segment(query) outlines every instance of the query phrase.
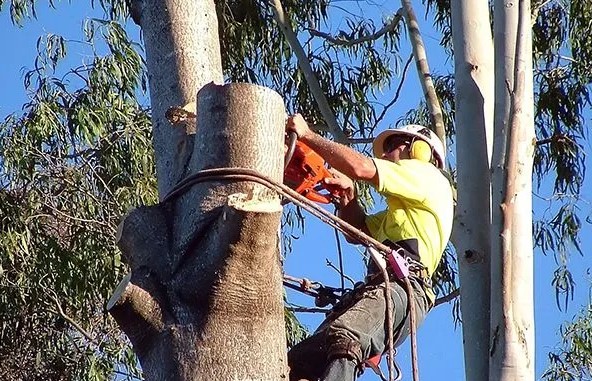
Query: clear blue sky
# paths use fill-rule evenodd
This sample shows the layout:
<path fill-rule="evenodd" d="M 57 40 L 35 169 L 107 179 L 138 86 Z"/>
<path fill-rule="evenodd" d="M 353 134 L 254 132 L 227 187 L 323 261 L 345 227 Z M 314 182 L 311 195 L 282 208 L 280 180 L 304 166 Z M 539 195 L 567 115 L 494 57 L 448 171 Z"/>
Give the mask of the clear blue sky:
<path fill-rule="evenodd" d="M 33 67 L 37 37 L 44 33 L 60 34 L 70 40 L 81 40 L 82 29 L 81 20 L 85 17 L 100 17 L 100 13 L 89 9 L 87 1 L 77 1 L 70 4 L 58 2 L 58 11 L 48 9 L 44 3 L 39 3 L 38 20 L 26 22 L 23 28 L 12 27 L 6 8 L 0 15 L 0 51 L 4 52 L 0 65 L 0 117 L 4 118 L 7 114 L 19 111 L 22 104 L 28 100 L 22 85 L 23 73 Z M 592 264 L 590 257 L 583 258 L 576 254 L 572 258 L 570 267 L 577 283 L 575 297 L 566 312 L 560 312 L 555 305 L 554 292 L 551 281 L 555 264 L 553 257 L 545 257 L 538 251 L 535 256 L 536 373 L 538 378 L 547 365 L 547 354 L 559 341 L 558 331 L 560 323 L 571 320 L 589 298 L 589 278 L 588 271 Z M 422 381 L 439 380 L 464 380 L 460 327 L 455 327 L 452 320 L 451 303 L 437 307 L 432 311 L 420 329 L 418 338 L 421 376 Z M 339 286 L 339 277 L 325 265 L 327 259 L 336 264 L 337 258 L 334 234 L 331 229 L 310 218 L 306 222 L 306 233 L 294 243 L 294 249 L 286 261 L 286 272 L 294 276 L 320 280 L 330 285 Z M 452 68 L 438 44 L 439 37 L 429 24 L 423 24 L 422 33 L 428 48 L 428 58 L 433 71 L 439 73 L 452 72 Z M 362 277 L 361 256 L 355 248 L 342 241 L 347 273 L 358 280 Z M 410 102 L 397 108 L 397 112 L 404 113 L 419 97 L 415 75 L 409 75 L 405 96 Z M 410 378 L 409 346 L 406 342 L 400 349 L 398 360 L 405 374 L 405 380 Z M 581 235 L 583 249 L 592 247 L 592 230 L 590 224 L 585 224 Z M 76 50 L 83 46 L 74 42 L 68 63 L 73 65 L 81 63 L 84 53 Z M 319 315 L 302 314 L 302 320 L 312 332 L 321 320 Z M 312 300 L 290 292 L 292 302 L 312 306 Z M 582 198 L 588 202 L 592 193 L 592 180 L 587 180 Z M 419 2 L 415 2 L 416 12 L 420 18 L 424 13 Z M 538 197 L 534 198 L 535 209 L 545 207 Z M 369 370 L 362 380 L 376 380 Z M 584 212 L 589 216 L 591 212 L 590 204 L 586 202 Z M 132 35 L 138 36 L 137 28 L 130 27 Z M 380 14 L 370 14 L 376 20 L 380 19 Z M 589 142 L 586 147 L 586 152 L 592 152 Z M 587 158 L 588 168 L 592 167 L 592 162 Z"/>

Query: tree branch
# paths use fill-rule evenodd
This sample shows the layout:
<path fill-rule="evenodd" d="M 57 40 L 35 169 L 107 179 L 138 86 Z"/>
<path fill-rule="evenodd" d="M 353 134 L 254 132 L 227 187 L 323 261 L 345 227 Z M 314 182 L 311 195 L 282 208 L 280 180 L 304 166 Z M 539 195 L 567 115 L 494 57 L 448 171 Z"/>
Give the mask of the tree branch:
<path fill-rule="evenodd" d="M 90 342 L 96 345 L 96 342 L 93 336 L 88 332 L 73 319 L 65 313 L 59 301 L 57 294 L 53 290 L 49 289 L 50 296 L 56 306 L 57 310 L 51 309 L 47 309 L 51 312 L 59 316 L 67 322 L 72 326 Z"/>
<path fill-rule="evenodd" d="M 335 37 L 328 33 L 321 32 L 315 29 L 311 28 L 307 28 L 308 32 L 313 36 L 322 38 L 335 45 L 341 46 L 345 46 L 349 47 L 366 42 L 376 40 L 381 37 L 388 32 L 392 31 L 398 24 L 402 18 L 402 9 L 400 8 L 393 17 L 390 22 L 386 24 L 378 31 L 372 34 L 355 39 L 349 39 L 342 37 Z"/>
<path fill-rule="evenodd" d="M 107 304 L 106 309 L 123 329 L 134 346 L 136 352 L 142 353 L 150 349 L 152 340 L 155 340 L 164 327 L 165 319 L 164 313 L 157 301 L 153 298 L 149 292 L 137 286 L 131 282 L 132 273 L 126 275 L 117 287 Z"/>
<path fill-rule="evenodd" d="M 318 313 L 328 313 L 332 310 L 324 308 L 303 307 L 286 307 L 287 310 L 294 312 Z"/>
<path fill-rule="evenodd" d="M 405 16 L 412 45 L 420 82 L 422 86 L 431 118 L 432 124 L 432 128 L 445 146 L 446 138 L 441 107 L 435 89 L 427 60 L 427 56 L 425 51 L 425 47 L 419 29 L 419 25 L 411 4 L 411 0 L 401 0 L 405 12 Z"/>
<path fill-rule="evenodd" d="M 570 137 L 566 135 L 560 134 L 555 134 L 549 138 L 538 140 L 534 143 L 538 146 L 547 144 L 555 142 L 558 143 L 568 143 L 575 144 L 575 141 Z"/>
<path fill-rule="evenodd" d="M 446 295 L 436 299 L 434 303 L 434 307 L 438 306 L 439 305 L 450 301 L 455 299 L 456 298 L 460 295 L 460 288 L 456 288 L 455 290 Z"/>
<path fill-rule="evenodd" d="M 331 109 L 325 96 L 318 80 L 315 75 L 309 62 L 307 56 L 299 42 L 295 33 L 292 29 L 287 19 L 282 6 L 280 0 L 268 0 L 273 10 L 275 19 L 287 40 L 297 58 L 299 66 L 303 73 L 309 86 L 310 90 L 316 101 L 322 115 L 335 141 L 345 144 L 348 143 L 347 137 L 338 124 L 335 115 Z"/>
<path fill-rule="evenodd" d="M 414 55 L 410 55 L 404 67 L 401 80 L 396 90 L 394 98 L 384 107 L 381 113 L 377 119 L 376 120 L 376 124 L 378 124 L 384 117 L 388 109 L 399 99 L 401 90 L 406 77 L 406 75 Z"/>

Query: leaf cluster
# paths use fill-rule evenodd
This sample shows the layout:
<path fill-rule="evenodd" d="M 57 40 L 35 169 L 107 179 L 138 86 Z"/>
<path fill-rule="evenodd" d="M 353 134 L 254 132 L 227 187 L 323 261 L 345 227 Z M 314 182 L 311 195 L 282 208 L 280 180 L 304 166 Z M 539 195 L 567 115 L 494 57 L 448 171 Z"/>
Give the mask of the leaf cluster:
<path fill-rule="evenodd" d="M 282 1 L 284 10 L 307 53 L 308 59 L 328 101 L 339 122 L 349 136 L 370 136 L 377 122 L 379 91 L 389 86 L 400 62 L 398 41 L 402 23 L 396 23 L 383 33 L 370 39 L 362 39 L 366 36 L 373 35 L 392 19 L 388 18 L 378 24 L 360 14 L 348 13 L 339 28 L 331 28 L 329 13 L 339 10 L 338 1 L 317 1 Z M 289 110 L 302 112 L 312 124 L 323 124 L 321 115 L 302 73 L 298 68 L 292 51 L 274 19 L 270 2 L 258 0 L 217 1 L 222 58 L 225 74 L 231 81 L 244 81 L 268 86 L 283 94 Z M 326 31 L 320 32 L 320 25 L 328 27 Z M 360 39 L 360 43 L 350 43 Z"/>
<path fill-rule="evenodd" d="M 0 286 L 0 378 L 15 380 L 111 379 L 116 372 L 130 379 L 140 375 L 133 353 L 113 321 L 107 318 L 102 306 L 126 269 L 114 244 L 114 237 L 119 220 L 131 207 L 156 202 L 156 189 L 149 113 L 139 105 L 136 97 L 144 76 L 142 59 L 121 26 L 113 21 L 91 20 L 85 26 L 85 43 L 95 51 L 89 61 L 64 73 L 59 72 L 61 62 L 67 54 L 68 43 L 61 36 L 49 35 L 39 39 L 35 68 L 25 75 L 25 85 L 32 96 L 20 115 L 8 115 L 0 125 Z"/>
<path fill-rule="evenodd" d="M 544 254 L 552 254 L 559 265 L 553 279 L 559 306 L 559 296 L 563 295 L 565 304 L 573 292 L 574 283 L 568 267 L 569 254 L 574 251 L 583 255 L 579 235 L 582 227 L 580 194 L 586 172 L 584 144 L 587 138 L 586 124 L 584 119 L 585 111 L 590 109 L 590 85 L 592 81 L 592 44 L 587 37 L 592 11 L 592 3 L 580 0 L 565 2 L 547 2 L 539 4 L 535 8 L 538 12 L 533 18 L 533 50 L 535 66 L 534 76 L 535 84 L 535 127 L 539 141 L 535 152 L 534 171 L 539 189 L 549 183 L 549 177 L 553 179 L 552 194 L 548 199 L 553 201 L 534 225 L 534 241 Z"/>
<path fill-rule="evenodd" d="M 575 317 L 574 321 L 563 325 L 560 331 L 562 339 L 561 347 L 553 352 L 549 353 L 549 359 L 550 365 L 548 369 L 542 376 L 543 379 L 549 381 L 582 381 L 592 379 L 592 332 L 590 328 L 592 325 L 592 300 L 590 304 L 585 308 Z"/>

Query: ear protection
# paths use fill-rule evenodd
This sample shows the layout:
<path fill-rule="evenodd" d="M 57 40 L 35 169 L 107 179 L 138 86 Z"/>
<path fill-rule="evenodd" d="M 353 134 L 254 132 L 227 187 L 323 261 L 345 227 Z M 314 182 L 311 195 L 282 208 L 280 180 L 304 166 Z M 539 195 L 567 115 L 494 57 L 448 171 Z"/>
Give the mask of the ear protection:
<path fill-rule="evenodd" d="M 410 147 L 410 156 L 411 158 L 426 162 L 431 162 L 433 157 L 432 153 L 432 149 L 428 143 L 420 139 L 414 139 Z"/>

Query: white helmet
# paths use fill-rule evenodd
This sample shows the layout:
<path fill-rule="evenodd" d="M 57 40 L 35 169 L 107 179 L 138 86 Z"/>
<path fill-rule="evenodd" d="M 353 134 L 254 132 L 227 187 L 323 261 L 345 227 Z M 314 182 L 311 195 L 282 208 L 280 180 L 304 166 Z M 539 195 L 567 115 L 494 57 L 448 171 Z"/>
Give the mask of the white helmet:
<path fill-rule="evenodd" d="M 410 136 L 415 139 L 419 139 L 426 142 L 432 150 L 432 153 L 436 161 L 437 168 L 444 169 L 445 151 L 442 142 L 435 133 L 428 128 L 420 125 L 413 125 L 408 125 L 395 129 L 388 129 L 380 133 L 373 141 L 373 152 L 376 157 L 382 157 L 384 153 L 384 141 L 391 136 L 396 135 Z"/>

